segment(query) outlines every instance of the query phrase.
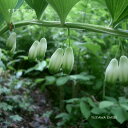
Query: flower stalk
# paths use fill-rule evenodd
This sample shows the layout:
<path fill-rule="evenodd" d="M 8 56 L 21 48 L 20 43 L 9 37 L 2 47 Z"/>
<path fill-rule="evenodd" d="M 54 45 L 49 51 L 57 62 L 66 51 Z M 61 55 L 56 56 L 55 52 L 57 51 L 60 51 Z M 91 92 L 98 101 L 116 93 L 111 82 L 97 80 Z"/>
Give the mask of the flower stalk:
<path fill-rule="evenodd" d="M 52 27 L 65 28 L 70 28 L 81 29 L 94 32 L 103 33 L 109 34 L 114 36 L 118 36 L 128 38 L 128 31 L 114 29 L 109 27 L 105 27 L 100 25 L 96 25 L 83 23 L 78 23 L 66 22 L 66 23 L 62 25 L 59 21 L 44 21 L 32 20 L 30 21 L 23 21 L 14 23 L 12 24 L 16 27 L 14 28 L 22 27 L 28 25 L 36 25 L 48 27 Z M 0 35 L 1 35 L 7 31 L 9 30 L 9 29 L 8 25 L 6 25 L 1 29 L 0 30 Z"/>

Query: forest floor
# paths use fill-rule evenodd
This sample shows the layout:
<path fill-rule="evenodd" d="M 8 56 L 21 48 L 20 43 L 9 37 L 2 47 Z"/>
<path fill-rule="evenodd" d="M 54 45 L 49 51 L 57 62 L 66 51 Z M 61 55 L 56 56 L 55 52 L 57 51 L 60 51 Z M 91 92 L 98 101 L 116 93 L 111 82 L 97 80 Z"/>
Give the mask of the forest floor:
<path fill-rule="evenodd" d="M 46 93 L 42 93 L 38 90 L 34 90 L 36 91 L 31 92 L 31 96 L 30 96 L 32 100 L 32 105 L 33 111 L 29 112 L 29 111 L 20 110 L 20 109 L 13 113 L 18 113 L 18 115 L 22 117 L 22 121 L 16 121 L 9 123 L 11 124 L 7 126 L 4 122 L 2 123 L 0 123 L 0 128 L 48 128 L 53 126 L 53 125 L 50 120 L 50 118 L 46 115 L 45 117 L 44 114 L 46 114 L 48 112 L 52 111 L 52 107 L 50 101 L 47 96 Z M 3 114 L 2 118 L 4 118 L 4 120 L 9 120 L 7 119 L 6 119 L 8 114 L 10 113 L 3 112 Z M 21 91 L 19 92 L 14 92 L 16 93 L 13 95 L 18 95 L 16 94 L 20 93 L 20 95 L 22 95 Z"/>
<path fill-rule="evenodd" d="M 38 90 L 35 90 L 37 91 L 33 91 L 31 94 L 31 98 L 33 99 L 33 107 L 34 111 L 31 113 L 21 113 L 23 114 L 22 118 L 23 116 L 23 121 L 20 123 L 14 125 L 19 126 L 17 127 L 13 127 L 16 128 L 20 128 L 18 127 L 25 128 L 50 128 L 48 127 L 52 126 L 52 124 L 49 117 L 44 117 L 43 114 L 52 110 L 52 108 L 49 98 L 48 100 L 48 95 L 47 97 L 46 93 L 42 93 Z"/>
<path fill-rule="evenodd" d="M 36 88 L 36 87 L 32 89 L 28 87 L 25 87 L 23 86 L 18 89 L 12 89 L 10 82 L 11 80 L 12 82 L 12 76 L 10 77 L 4 78 L 0 77 L 0 128 L 49 128 L 53 127 L 53 124 L 50 119 L 53 113 L 54 108 L 52 106 L 52 101 L 49 95 L 49 93 L 46 89 L 44 92 L 41 92 L 39 88 Z M 18 84 L 17 83 L 18 87 L 22 81 L 27 81 L 23 79 L 23 80 L 16 80 Z M 13 85 L 15 83 L 14 81 Z"/>

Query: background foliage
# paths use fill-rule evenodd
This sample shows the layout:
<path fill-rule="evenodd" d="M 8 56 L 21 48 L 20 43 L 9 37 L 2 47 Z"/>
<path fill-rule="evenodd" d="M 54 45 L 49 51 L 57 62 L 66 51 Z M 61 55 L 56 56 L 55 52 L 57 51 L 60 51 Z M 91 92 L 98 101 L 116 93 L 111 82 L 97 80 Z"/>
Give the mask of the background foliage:
<path fill-rule="evenodd" d="M 39 119 L 49 119 L 51 123 L 45 123 L 46 126 L 58 128 L 66 127 L 99 128 L 108 127 L 112 128 L 117 127 L 126 127 L 128 123 L 128 89 L 127 84 L 119 84 L 118 82 L 114 85 L 106 84 L 106 98 L 102 97 L 104 81 L 104 72 L 110 60 L 115 57 L 119 58 L 122 54 L 128 56 L 128 48 L 127 50 L 128 42 L 126 38 L 116 37 L 110 35 L 91 32 L 84 30 L 74 29 L 70 29 L 70 36 L 71 46 L 73 47 L 75 58 L 75 64 L 72 73 L 69 75 L 64 76 L 61 72 L 59 74 L 51 75 L 47 69 L 50 57 L 57 48 L 61 47 L 65 48 L 68 44 L 68 30 L 65 28 L 57 28 L 55 27 L 51 28 L 34 25 L 29 25 L 17 29 L 13 28 L 17 34 L 17 50 L 13 55 L 7 50 L 5 44 L 9 34 L 9 32 L 3 34 L 0 38 L 0 46 L 2 50 L 2 57 L 0 62 L 0 66 L 2 69 L 0 81 L 0 119 L 1 127 L 8 126 L 12 126 L 13 124 L 20 125 L 25 125 L 25 121 L 27 117 L 38 115 Z M 127 0 L 120 1 L 110 0 L 82 0 L 74 6 L 67 17 L 66 21 L 84 23 L 99 25 L 107 27 L 110 26 L 119 29 L 128 30 L 127 19 Z M 49 4 L 47 7 L 47 2 L 41 6 L 37 7 L 32 1 L 30 3 L 26 0 L 21 7 L 20 7 L 20 6 L 23 1 L 19 1 L 16 8 L 20 8 L 12 14 L 12 22 L 16 22 L 26 20 L 39 19 L 45 21 L 60 21 L 59 16 L 63 14 L 57 15 L 58 11 L 57 12 Z M 48 48 L 45 59 L 41 62 L 32 62 L 28 60 L 28 51 L 32 43 L 36 40 L 40 40 L 44 36 L 48 42 Z M 39 105 L 35 104 L 34 96 L 31 96 L 32 92 L 35 95 L 41 95 L 38 102 L 45 106 L 48 102 L 50 105 L 47 110 L 42 110 L 36 113 L 37 108 Z M 46 99 L 46 103 L 43 104 L 41 100 L 43 94 L 47 94 Z M 62 23 L 64 23 L 65 17 L 65 13 L 64 16 L 60 17 Z M 105 117 L 114 117 L 114 119 L 98 119 Z M 1 28 L 7 23 L 3 22 L 0 25 Z M 121 4 L 126 7 L 118 6 Z M 1 15 L 0 18 L 3 19 Z M 35 127 L 38 127 L 34 124 Z M 107 5 L 106 7 L 105 1 Z M 42 12 L 44 11 L 42 16 Z"/>

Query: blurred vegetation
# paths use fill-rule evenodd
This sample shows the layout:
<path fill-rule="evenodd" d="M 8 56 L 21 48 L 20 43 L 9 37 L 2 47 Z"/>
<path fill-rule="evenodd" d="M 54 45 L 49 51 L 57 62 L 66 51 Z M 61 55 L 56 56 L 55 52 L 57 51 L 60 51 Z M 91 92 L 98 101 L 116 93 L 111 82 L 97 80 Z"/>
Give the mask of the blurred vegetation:
<path fill-rule="evenodd" d="M 117 127 L 124 128 L 128 122 L 128 89 L 127 85 L 121 85 L 117 82 L 114 86 L 110 84 L 106 85 L 106 96 L 104 100 L 102 96 L 104 81 L 104 74 L 106 67 L 111 59 L 115 57 L 119 58 L 123 54 L 128 56 L 128 41 L 124 38 L 111 36 L 111 35 L 97 33 L 76 29 L 70 29 L 70 36 L 71 46 L 73 47 L 75 58 L 75 64 L 72 73 L 69 75 L 64 76 L 61 72 L 52 76 L 47 69 L 50 57 L 56 49 L 60 47 L 65 48 L 68 44 L 68 30 L 64 28 L 51 28 L 34 25 L 29 25 L 14 30 L 17 34 L 17 50 L 13 55 L 7 50 L 5 44 L 9 34 L 8 32 L 0 36 L 0 46 L 2 50 L 2 56 L 0 64 L 2 68 L 0 80 L 0 119 L 1 127 L 10 126 L 15 122 L 20 122 L 25 120 L 24 116 L 30 116 L 36 110 L 33 104 L 33 100 L 31 95 L 35 90 L 39 90 L 42 93 L 48 93 L 52 106 L 47 112 L 42 112 L 39 116 L 45 115 L 51 120 L 52 124 L 49 128 L 66 128 L 70 127 L 77 128 L 113 128 Z M 111 22 L 111 19 L 108 11 L 104 3 L 93 0 L 81 0 L 71 11 L 66 20 L 66 21 L 71 22 L 87 23 L 105 26 L 109 26 Z M 45 59 L 40 62 L 32 62 L 28 60 L 28 52 L 30 47 L 35 40 L 40 40 L 44 36 L 48 42 L 48 48 Z M 13 13 L 13 22 L 36 19 L 36 13 L 24 2 L 20 9 Z M 49 5 L 40 20 L 49 21 L 59 21 L 59 18 L 54 10 Z M 128 30 L 127 19 L 118 26 L 118 29 Z M 98 116 L 104 116 L 115 117 L 115 119 L 98 119 Z M 119 47 L 120 41 L 123 45 L 123 50 Z M 22 113 L 29 113 L 29 115 L 25 115 Z M 1 28 L 4 24 L 0 24 Z"/>

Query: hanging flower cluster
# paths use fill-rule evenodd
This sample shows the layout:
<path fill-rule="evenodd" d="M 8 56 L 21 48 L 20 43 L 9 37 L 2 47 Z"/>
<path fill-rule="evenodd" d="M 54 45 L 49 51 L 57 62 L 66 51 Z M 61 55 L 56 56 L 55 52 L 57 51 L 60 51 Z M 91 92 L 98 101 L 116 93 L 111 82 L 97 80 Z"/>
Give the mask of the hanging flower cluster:
<path fill-rule="evenodd" d="M 128 58 L 125 56 L 121 56 L 118 64 L 118 60 L 115 58 L 111 60 L 107 68 L 106 67 L 105 77 L 105 81 L 111 83 L 117 82 L 116 81 L 118 78 L 119 80 L 119 81 L 123 83 L 124 81 L 124 83 L 128 81 Z"/>
<path fill-rule="evenodd" d="M 70 74 L 73 68 L 74 62 L 74 56 L 73 49 L 71 47 L 67 47 L 65 50 L 65 51 L 61 48 L 59 48 L 55 51 L 51 57 L 49 64 L 49 70 L 51 73 L 55 73 L 59 72 L 62 67 L 63 73 L 68 74 Z M 45 55 L 47 48 L 47 40 L 44 38 L 43 38 L 39 41 L 35 41 L 32 45 L 29 50 L 28 57 L 31 60 L 42 60 L 45 56 Z M 15 32 L 11 32 L 9 38 L 7 39 L 6 46 L 12 51 L 10 52 L 14 52 L 16 48 L 16 34 Z"/>
<path fill-rule="evenodd" d="M 62 48 L 58 48 L 53 54 L 50 59 L 49 66 L 48 65 L 50 73 L 54 74 L 55 73 L 59 72 L 59 71 L 62 67 L 63 72 L 66 74 L 70 74 L 70 73 L 72 70 L 74 63 L 74 58 L 73 49 L 70 47 L 69 47 L 65 49 L 65 52 Z M 28 56 L 30 60 L 40 60 L 44 58 L 47 48 L 47 42 L 45 38 L 43 38 L 39 41 L 41 42 L 37 41 L 35 41 L 32 45 L 29 50 Z"/>
<path fill-rule="evenodd" d="M 43 38 L 39 41 L 41 42 L 37 41 L 35 41 L 32 45 L 29 50 L 29 52 L 28 56 L 30 60 L 36 60 L 34 59 L 41 60 L 44 58 L 47 48 L 47 42 L 45 38 Z"/>
<path fill-rule="evenodd" d="M 52 73 L 56 73 L 60 70 L 61 66 L 63 71 L 65 74 L 70 74 L 71 70 L 72 71 L 74 63 L 74 56 L 73 51 L 71 47 L 67 47 L 69 48 L 66 48 L 65 53 L 64 50 L 62 48 L 58 48 L 51 57 L 49 65 L 49 71 Z"/>

